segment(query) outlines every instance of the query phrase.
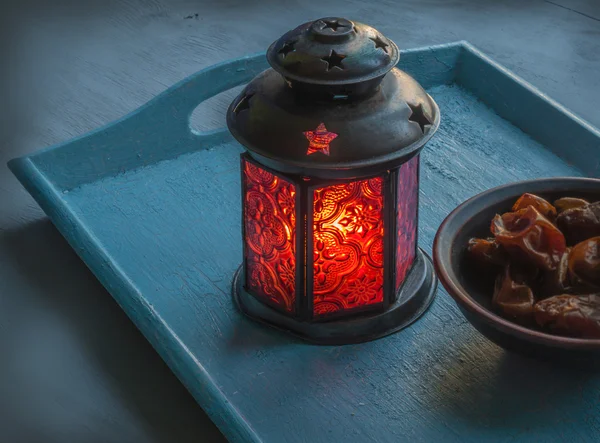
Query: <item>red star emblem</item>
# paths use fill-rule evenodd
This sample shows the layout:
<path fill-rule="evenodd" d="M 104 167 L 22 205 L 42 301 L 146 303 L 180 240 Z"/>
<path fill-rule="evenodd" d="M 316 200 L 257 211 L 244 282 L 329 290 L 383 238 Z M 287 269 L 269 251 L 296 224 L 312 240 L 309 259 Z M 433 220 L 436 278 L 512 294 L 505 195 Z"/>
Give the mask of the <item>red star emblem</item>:
<path fill-rule="evenodd" d="M 316 130 L 303 132 L 309 143 L 307 155 L 317 152 L 321 152 L 326 155 L 329 155 L 329 144 L 339 135 L 327 130 L 324 123 L 320 123 Z"/>

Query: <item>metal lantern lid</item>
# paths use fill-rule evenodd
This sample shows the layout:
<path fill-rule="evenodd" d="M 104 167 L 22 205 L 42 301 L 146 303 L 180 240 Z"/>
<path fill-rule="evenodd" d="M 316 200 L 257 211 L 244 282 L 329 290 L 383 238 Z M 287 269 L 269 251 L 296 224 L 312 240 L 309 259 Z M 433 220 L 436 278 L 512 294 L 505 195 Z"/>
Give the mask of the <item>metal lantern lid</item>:
<path fill-rule="evenodd" d="M 325 18 L 303 24 L 285 34 L 271 45 L 267 53 L 268 61 L 273 68 L 287 79 L 301 83 L 320 85 L 350 85 L 365 82 L 382 77 L 396 65 L 400 55 L 396 45 L 369 26 L 339 18 Z"/>
<path fill-rule="evenodd" d="M 436 131 L 440 122 L 439 110 L 435 102 L 411 76 L 395 67 L 400 55 L 396 45 L 370 26 L 340 18 L 324 18 L 303 24 L 285 34 L 271 45 L 267 53 L 267 60 L 272 67 L 255 77 L 229 107 L 227 121 L 230 132 L 257 160 L 280 171 L 326 178 L 367 176 L 375 171 L 396 166 L 416 154 Z"/>

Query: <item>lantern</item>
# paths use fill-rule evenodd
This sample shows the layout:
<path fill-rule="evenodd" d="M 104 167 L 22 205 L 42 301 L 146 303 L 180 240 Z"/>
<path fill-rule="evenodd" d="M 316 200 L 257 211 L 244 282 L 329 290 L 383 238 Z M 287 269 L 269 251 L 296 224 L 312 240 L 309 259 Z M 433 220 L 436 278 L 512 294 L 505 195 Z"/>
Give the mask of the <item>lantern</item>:
<path fill-rule="evenodd" d="M 394 43 L 369 26 L 340 18 L 325 18 L 304 24 L 288 32 L 270 46 L 266 55 L 271 67 L 254 78 L 228 108 L 227 121 L 230 132 L 247 150 L 241 155 L 243 262 L 234 279 L 233 296 L 240 309 L 250 317 L 317 343 L 340 344 L 370 340 L 402 329 L 423 314 L 433 299 L 437 283 L 430 260 L 417 246 L 419 152 L 438 128 L 440 116 L 436 103 L 412 77 L 395 67 L 400 53 Z"/>

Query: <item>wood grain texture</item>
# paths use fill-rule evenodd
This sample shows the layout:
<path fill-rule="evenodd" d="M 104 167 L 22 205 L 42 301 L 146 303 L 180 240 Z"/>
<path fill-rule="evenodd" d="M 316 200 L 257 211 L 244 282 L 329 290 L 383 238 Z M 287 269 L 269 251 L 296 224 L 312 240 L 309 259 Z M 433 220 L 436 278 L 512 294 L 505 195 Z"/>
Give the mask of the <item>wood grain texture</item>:
<path fill-rule="evenodd" d="M 311 346 L 249 321 L 236 311 L 230 297 L 231 279 L 241 260 L 239 146 L 222 130 L 211 135 L 187 137 L 179 120 L 173 122 L 172 137 L 164 146 L 153 142 L 155 120 L 148 116 L 148 132 L 141 116 L 159 115 L 167 103 L 175 116 L 186 115 L 188 91 L 201 98 L 211 94 L 198 79 L 219 79 L 210 84 L 215 93 L 247 80 L 249 67 L 257 67 L 262 56 L 241 59 L 197 74 L 170 89 L 138 111 L 105 130 L 128 135 L 121 142 L 139 153 L 123 172 L 102 174 L 113 151 L 120 152 L 123 146 L 95 145 L 97 133 L 77 141 L 78 151 L 69 143 L 10 164 L 71 244 L 224 433 L 230 441 L 299 442 L 357 441 L 430 441 L 457 442 L 557 440 L 557 428 L 570 440 L 596 441 L 600 410 L 595 393 L 600 386 L 600 378 L 592 372 L 574 372 L 507 354 L 478 335 L 443 290 L 427 315 L 410 329 L 374 342 L 342 347 Z M 443 117 L 439 132 L 422 153 L 419 232 L 420 246 L 429 251 L 438 225 L 449 211 L 476 192 L 511 181 L 542 176 L 580 176 L 589 156 L 574 157 L 572 166 L 499 115 L 465 88 L 476 90 L 490 78 L 475 80 L 464 73 L 465 66 L 481 66 L 470 59 L 478 54 L 468 46 L 456 44 L 403 52 L 401 67 L 428 85 L 428 92 L 437 100 Z M 486 100 L 501 109 L 514 95 L 528 108 L 554 106 L 529 86 L 513 79 Z M 558 131 L 568 127 L 574 140 L 593 134 L 597 143 L 588 152 L 600 153 L 600 133 L 561 109 L 552 124 Z M 100 179 L 64 182 L 62 164 L 75 162 L 85 158 Z M 60 154 L 61 149 L 71 153 L 70 159 Z M 451 80 L 462 79 L 462 87 Z M 149 165 L 146 158 L 158 160 Z"/>
<path fill-rule="evenodd" d="M 326 0 L 317 2 L 288 0 L 254 2 L 170 0 L 51 1 L 26 0 L 17 2 L 22 12 L 14 19 L 10 1 L 3 2 L 2 25 L 2 91 L 0 163 L 88 132 L 117 119 L 140 106 L 172 84 L 215 62 L 263 50 L 280 34 L 303 21 L 330 14 L 342 14 L 377 27 L 404 48 L 466 39 L 595 125 L 600 125 L 597 104 L 600 100 L 600 29 L 598 22 L 578 13 L 600 17 L 600 3 L 586 0 L 556 0 L 573 11 L 538 0 L 480 0 L 384 1 L 371 5 L 359 0 Z M 124 442 L 214 441 L 219 438 L 198 408 L 140 334 L 57 233 L 38 206 L 4 167 L 0 171 L 0 343 L 6 363 L 0 370 L 0 410 L 0 440 L 15 442 Z M 448 411 L 454 409 L 462 421 L 490 415 L 485 424 L 491 439 L 508 441 L 514 433 L 500 436 L 492 431 L 513 420 L 488 408 L 499 388 L 481 389 L 462 384 L 470 379 L 469 372 L 456 363 L 460 378 L 435 398 L 444 399 L 461 387 L 472 395 L 446 403 Z M 519 403 L 520 396 L 507 405 L 532 409 L 552 406 L 553 396 L 574 403 L 569 390 L 551 385 L 565 373 L 538 366 L 541 377 L 534 390 L 539 396 Z M 222 121 L 223 101 L 216 100 L 199 111 L 198 122 Z M 518 367 L 503 371 L 503 357 L 498 353 L 499 367 L 490 368 L 507 380 L 518 376 Z M 575 423 L 567 419 L 555 432 L 574 431 L 565 441 L 578 441 Z M 525 387 L 525 382 L 515 381 L 515 389 Z M 489 371 L 491 363 L 485 363 L 480 371 Z M 576 390 L 578 397 L 593 395 Z M 542 389 L 543 380 L 551 387 Z M 594 416 L 587 421 L 595 426 Z"/>

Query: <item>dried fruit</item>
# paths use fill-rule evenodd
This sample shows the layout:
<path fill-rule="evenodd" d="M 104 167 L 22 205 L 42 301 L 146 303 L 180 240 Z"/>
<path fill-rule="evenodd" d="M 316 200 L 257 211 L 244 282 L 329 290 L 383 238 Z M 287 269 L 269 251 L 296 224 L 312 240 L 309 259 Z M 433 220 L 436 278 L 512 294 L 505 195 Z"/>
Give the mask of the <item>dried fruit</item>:
<path fill-rule="evenodd" d="M 558 212 L 559 213 L 563 212 L 566 210 L 575 208 L 587 205 L 589 202 L 579 198 L 565 197 L 559 199 L 554 202 L 554 205 Z"/>
<path fill-rule="evenodd" d="M 546 218 L 531 205 L 526 208 L 515 212 L 498 215 L 492 221 L 491 230 L 499 244 L 516 260 L 532 264 L 546 271 L 555 270 L 566 249 L 566 243 L 563 234 Z"/>
<path fill-rule="evenodd" d="M 574 245 L 592 237 L 600 236 L 600 202 L 587 204 L 587 205 L 566 210 L 558 215 L 556 222 L 558 227 L 564 234 L 569 245 Z"/>
<path fill-rule="evenodd" d="M 496 278 L 492 300 L 492 305 L 503 317 L 527 326 L 536 325 L 556 334 L 587 338 L 600 338 L 600 202 L 590 203 L 583 199 L 567 197 L 556 200 L 553 205 L 541 197 L 527 193 L 521 196 L 512 207 L 512 211 L 494 217 L 490 228 L 494 238 L 471 238 L 466 249 L 471 257 L 491 270 L 501 270 Z"/>
<path fill-rule="evenodd" d="M 600 294 L 579 295 L 570 295 L 566 294 L 552 297 L 534 304 L 534 316 L 537 324 L 554 332 L 565 335 L 584 338 L 600 338 Z"/>
<path fill-rule="evenodd" d="M 568 268 L 570 280 L 575 287 L 580 288 L 600 289 L 600 236 L 594 237 L 579 243 L 573 247 L 568 262 Z"/>
<path fill-rule="evenodd" d="M 471 256 L 473 258 L 478 262 L 487 265 L 504 265 L 506 262 L 506 254 L 502 248 L 496 240 L 492 238 L 485 239 L 477 238 L 473 238 L 469 240 L 467 249 Z"/>
<path fill-rule="evenodd" d="M 512 208 L 513 213 L 522 209 L 526 209 L 528 206 L 532 206 L 545 217 L 552 221 L 556 218 L 557 212 L 556 208 L 546 200 L 536 195 L 528 193 L 525 193 L 516 201 Z"/>
<path fill-rule="evenodd" d="M 506 265 L 503 273 L 497 276 L 492 303 L 494 307 L 506 316 L 522 323 L 528 322 L 532 317 L 535 300 L 532 290 L 526 283 L 526 277 L 517 271 L 510 265 Z"/>

